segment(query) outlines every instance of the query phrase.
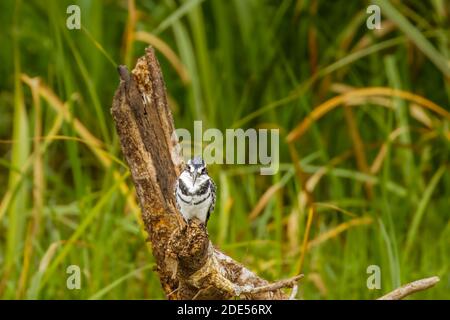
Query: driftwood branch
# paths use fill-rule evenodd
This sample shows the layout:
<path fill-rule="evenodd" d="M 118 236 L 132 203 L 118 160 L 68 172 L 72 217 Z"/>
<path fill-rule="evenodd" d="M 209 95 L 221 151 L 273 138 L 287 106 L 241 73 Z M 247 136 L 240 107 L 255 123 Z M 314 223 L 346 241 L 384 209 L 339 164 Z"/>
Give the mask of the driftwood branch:
<path fill-rule="evenodd" d="M 396 289 L 389 293 L 377 299 L 379 300 L 400 300 L 414 293 L 425 290 L 433 286 L 440 281 L 439 277 L 436 276 L 418 280 L 407 284 L 401 287 Z"/>
<path fill-rule="evenodd" d="M 289 298 L 279 289 L 285 287 L 293 287 L 300 276 L 271 284 L 215 248 L 210 241 L 206 229 L 195 219 L 187 226 L 177 211 L 173 194 L 173 186 L 183 163 L 179 153 L 181 149 L 174 133 L 174 122 L 167 102 L 166 91 L 160 67 L 153 50 L 148 48 L 145 55 L 139 59 L 131 73 L 123 66 L 119 67 L 120 83 L 115 94 L 111 111 L 124 155 L 130 169 L 142 212 L 143 221 L 149 235 L 162 287 L 169 299 L 228 299 L 238 296 L 245 299 L 285 299 Z"/>

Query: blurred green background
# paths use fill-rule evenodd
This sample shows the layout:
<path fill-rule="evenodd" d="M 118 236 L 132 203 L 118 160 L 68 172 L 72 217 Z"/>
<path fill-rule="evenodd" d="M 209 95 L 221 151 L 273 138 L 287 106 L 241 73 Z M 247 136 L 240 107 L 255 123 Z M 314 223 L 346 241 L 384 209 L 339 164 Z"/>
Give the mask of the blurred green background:
<path fill-rule="evenodd" d="M 208 225 L 211 239 L 222 250 L 270 281 L 305 272 L 297 298 L 312 299 L 373 299 L 407 282 L 435 275 L 441 278 L 440 284 L 411 298 L 449 299 L 450 205 L 450 113 L 450 85 L 449 0 L 373 1 L 381 7 L 382 30 L 368 30 L 366 25 L 368 1 L 264 0 L 52 1 L 0 1 L 0 111 L 0 299 L 164 299 L 140 222 L 140 214 L 109 111 L 118 81 L 116 64 L 132 66 L 148 44 L 155 46 L 163 71 L 176 126 L 192 130 L 194 120 L 202 120 L 205 128 L 280 128 L 280 171 L 274 176 L 259 176 L 259 167 L 240 165 L 209 166 L 219 191 L 218 202 Z M 82 270 L 81 290 L 69 290 L 66 286 L 68 265 L 78 265 Z M 66 9 L 71 3 L 80 6 L 82 30 L 68 30 Z M 369 290 L 366 285 L 369 265 L 381 267 L 381 290 Z"/>

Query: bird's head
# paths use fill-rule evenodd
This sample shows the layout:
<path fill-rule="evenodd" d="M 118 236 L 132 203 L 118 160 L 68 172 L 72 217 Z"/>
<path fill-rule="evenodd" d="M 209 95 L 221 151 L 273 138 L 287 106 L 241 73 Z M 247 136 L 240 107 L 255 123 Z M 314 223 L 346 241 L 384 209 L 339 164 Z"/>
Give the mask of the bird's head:
<path fill-rule="evenodd" d="M 203 177 L 207 175 L 207 170 L 206 165 L 204 161 L 201 157 L 195 157 L 192 159 L 188 160 L 185 170 L 188 172 L 192 179 L 194 185 L 197 179 L 198 178 Z"/>

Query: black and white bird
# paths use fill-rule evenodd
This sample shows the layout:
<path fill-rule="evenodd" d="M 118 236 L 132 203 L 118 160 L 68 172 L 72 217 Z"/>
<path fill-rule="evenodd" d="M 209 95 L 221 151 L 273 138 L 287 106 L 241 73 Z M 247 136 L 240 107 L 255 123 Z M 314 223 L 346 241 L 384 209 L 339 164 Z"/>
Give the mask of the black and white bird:
<path fill-rule="evenodd" d="M 185 168 L 178 178 L 175 185 L 175 196 L 178 209 L 187 223 L 193 218 L 197 218 L 206 226 L 211 213 L 214 209 L 216 198 L 216 187 L 213 181 L 208 175 L 206 165 L 203 159 L 199 157 L 195 157 L 188 161 Z"/>

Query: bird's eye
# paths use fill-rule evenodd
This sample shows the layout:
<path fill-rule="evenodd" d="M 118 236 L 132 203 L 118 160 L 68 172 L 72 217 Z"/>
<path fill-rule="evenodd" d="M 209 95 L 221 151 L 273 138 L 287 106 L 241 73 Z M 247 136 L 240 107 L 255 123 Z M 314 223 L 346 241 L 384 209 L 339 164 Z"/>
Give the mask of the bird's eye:
<path fill-rule="evenodd" d="M 201 169 L 201 174 L 205 174 L 206 172 L 206 168 L 205 167 Z"/>

